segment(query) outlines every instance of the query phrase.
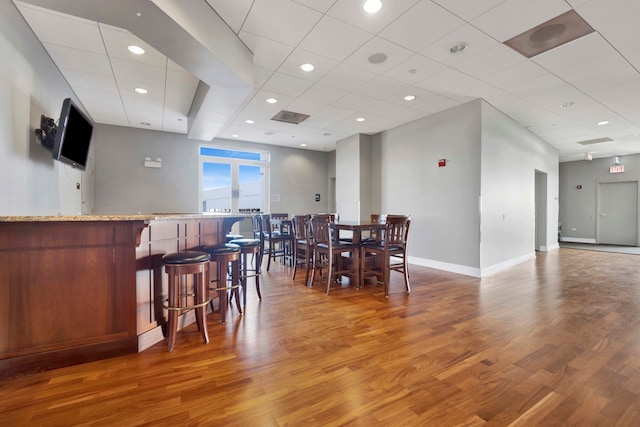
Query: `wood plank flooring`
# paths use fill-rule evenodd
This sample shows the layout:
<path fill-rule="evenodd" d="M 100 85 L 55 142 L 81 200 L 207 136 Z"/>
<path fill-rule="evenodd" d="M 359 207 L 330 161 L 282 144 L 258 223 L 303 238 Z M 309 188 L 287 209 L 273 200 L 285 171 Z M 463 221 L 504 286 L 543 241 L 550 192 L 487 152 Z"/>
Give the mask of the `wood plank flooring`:
<path fill-rule="evenodd" d="M 168 354 L 164 341 L 142 353 L 0 381 L 0 422 L 1 426 L 140 425 L 322 426 L 639 426 L 640 418 L 640 257 L 562 248 L 482 280 L 410 265 L 412 294 L 404 294 L 401 275 L 393 273 L 389 299 L 384 297 L 382 286 L 371 285 L 357 291 L 349 287 L 335 288 L 328 297 L 319 282 L 313 289 L 304 288 L 302 273 L 294 283 L 289 280 L 291 269 L 275 263 L 263 277 L 261 302 L 251 286 L 245 314 L 239 317 L 234 307 L 226 325 L 219 325 L 219 312 L 207 317 L 211 342 L 205 346 L 193 324 L 178 333 L 175 350 Z"/>

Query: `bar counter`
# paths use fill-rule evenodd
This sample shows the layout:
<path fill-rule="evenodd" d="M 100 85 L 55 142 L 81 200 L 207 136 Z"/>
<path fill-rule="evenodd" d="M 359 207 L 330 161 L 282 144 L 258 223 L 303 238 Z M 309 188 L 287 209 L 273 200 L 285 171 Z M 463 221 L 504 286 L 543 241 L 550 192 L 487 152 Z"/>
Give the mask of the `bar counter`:
<path fill-rule="evenodd" d="M 234 223 L 247 217 L 241 214 L 217 214 L 164 213 L 160 214 L 53 216 L 0 216 L 0 379 L 65 366 L 141 351 L 163 339 L 164 313 L 160 302 L 166 297 L 168 280 L 162 266 L 161 256 L 169 252 L 195 249 L 202 245 L 221 243 Z M 181 320 L 182 324 L 190 323 L 193 319 L 187 314 Z"/>

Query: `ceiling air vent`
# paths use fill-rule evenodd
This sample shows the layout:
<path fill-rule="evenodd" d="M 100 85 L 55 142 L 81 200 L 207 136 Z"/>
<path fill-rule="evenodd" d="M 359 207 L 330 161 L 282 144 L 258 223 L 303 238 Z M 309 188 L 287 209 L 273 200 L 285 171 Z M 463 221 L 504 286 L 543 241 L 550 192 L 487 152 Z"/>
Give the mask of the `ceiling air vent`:
<path fill-rule="evenodd" d="M 608 137 L 604 137 L 602 138 L 598 138 L 589 140 L 579 141 L 576 143 L 583 145 L 588 145 L 600 143 L 605 142 L 609 142 L 614 140 Z"/>
<path fill-rule="evenodd" d="M 281 121 L 282 122 L 294 124 L 298 124 L 310 117 L 309 115 L 282 110 L 274 116 L 271 120 Z"/>
<path fill-rule="evenodd" d="M 595 30 L 573 10 L 569 11 L 512 38 L 503 43 L 528 58 L 532 57 L 584 36 L 593 32 Z"/>

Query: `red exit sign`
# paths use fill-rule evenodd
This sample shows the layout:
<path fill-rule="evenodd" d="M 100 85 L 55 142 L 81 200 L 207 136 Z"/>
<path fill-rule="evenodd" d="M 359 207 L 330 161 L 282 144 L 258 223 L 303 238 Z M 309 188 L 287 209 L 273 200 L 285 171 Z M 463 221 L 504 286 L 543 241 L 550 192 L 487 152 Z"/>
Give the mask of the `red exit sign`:
<path fill-rule="evenodd" d="M 616 173 L 623 173 L 624 171 L 624 165 L 617 165 L 613 166 L 610 166 L 610 172 L 611 174 Z"/>

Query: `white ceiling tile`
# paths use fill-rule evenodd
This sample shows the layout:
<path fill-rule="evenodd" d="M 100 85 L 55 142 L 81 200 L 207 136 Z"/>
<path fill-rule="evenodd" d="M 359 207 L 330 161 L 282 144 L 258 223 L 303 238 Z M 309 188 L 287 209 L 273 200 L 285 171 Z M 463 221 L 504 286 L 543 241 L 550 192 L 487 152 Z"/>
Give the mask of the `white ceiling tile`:
<path fill-rule="evenodd" d="M 84 19 L 55 12 L 25 3 L 16 3 L 26 20 L 30 22 L 32 29 L 41 42 L 64 47 L 100 54 L 106 54 L 103 43 L 97 23 Z"/>
<path fill-rule="evenodd" d="M 526 61 L 526 59 L 511 49 L 501 44 L 498 44 L 493 47 L 486 50 L 480 55 L 476 55 L 465 61 L 452 66 L 452 67 L 473 77 L 482 78 L 504 70 L 515 65 Z"/>
<path fill-rule="evenodd" d="M 385 101 L 407 108 L 419 111 L 423 113 L 433 113 L 451 108 L 460 104 L 460 102 L 441 96 L 429 91 L 416 87 L 407 87 L 401 91 L 387 98 Z M 417 98 L 411 101 L 404 100 L 404 95 L 413 95 Z"/>
<path fill-rule="evenodd" d="M 380 37 L 417 52 L 448 34 L 453 30 L 463 26 L 465 22 L 445 9 L 429 1 L 421 1 L 415 5 L 387 27 L 379 33 Z"/>
<path fill-rule="evenodd" d="M 316 83 L 305 91 L 298 99 L 305 101 L 314 101 L 324 105 L 328 105 L 345 96 L 348 92 L 342 89 L 337 88 L 319 83 Z"/>
<path fill-rule="evenodd" d="M 385 99 L 403 89 L 406 85 L 402 83 L 384 76 L 377 76 L 357 88 L 352 92 L 378 99 Z"/>
<path fill-rule="evenodd" d="M 106 55 L 70 48 L 58 45 L 52 45 L 47 43 L 45 46 L 56 65 L 60 68 L 75 70 L 105 76 L 112 76 L 113 71 L 110 64 L 109 59 Z"/>
<path fill-rule="evenodd" d="M 470 21 L 474 18 L 484 13 L 504 1 L 505 0 L 476 0 L 472 1 L 464 0 L 432 0 L 436 3 L 458 16 L 467 21 Z"/>
<path fill-rule="evenodd" d="M 265 84 L 263 87 L 266 90 L 285 95 L 296 97 L 300 95 L 311 86 L 313 82 L 279 73 L 274 73 L 271 77 Z"/>
<path fill-rule="evenodd" d="M 365 83 L 367 81 L 375 77 L 375 74 L 355 67 L 348 64 L 342 63 L 330 72 L 325 75 L 320 81 L 322 84 L 347 91 L 350 91 Z"/>
<path fill-rule="evenodd" d="M 326 13 L 331 6 L 335 3 L 335 0 L 293 0 L 297 3 L 301 4 L 318 11 L 324 13 Z"/>
<path fill-rule="evenodd" d="M 335 102 L 332 105 L 342 108 L 354 110 L 364 110 L 368 106 L 377 101 L 376 99 L 371 97 L 354 93 L 350 93 L 346 95 L 346 96 Z"/>
<path fill-rule="evenodd" d="M 302 79 L 314 81 L 320 79 L 338 65 L 338 62 L 332 59 L 301 49 L 295 49 L 281 65 L 278 69 L 278 72 Z M 300 67 L 304 64 L 311 64 L 316 68 L 309 72 L 303 71 Z"/>
<path fill-rule="evenodd" d="M 293 2 L 289 0 L 255 0 L 243 27 L 246 31 L 266 38 L 293 46 L 297 46 L 306 35 L 311 27 L 317 23 L 322 16 L 320 13 L 302 5 Z"/>
<path fill-rule="evenodd" d="M 446 68 L 446 66 L 423 56 L 419 54 L 413 54 L 403 62 L 383 73 L 386 76 L 409 85 L 426 78 Z"/>
<path fill-rule="evenodd" d="M 372 34 L 376 34 L 395 20 L 419 1 L 417 0 L 396 0 L 384 2 L 382 8 L 378 13 L 370 14 L 364 11 L 362 7 L 363 3 L 361 1 L 347 0 L 337 0 L 327 13 L 328 15 L 341 20 L 351 25 L 364 30 Z"/>
<path fill-rule="evenodd" d="M 100 29 L 107 54 L 111 57 L 125 59 L 130 61 L 139 62 L 160 67 L 167 67 L 167 57 L 145 42 L 127 31 L 104 25 L 100 25 Z M 145 54 L 139 55 L 131 53 L 127 47 L 131 45 L 135 45 L 141 47 L 145 50 Z"/>
<path fill-rule="evenodd" d="M 413 52 L 393 43 L 378 37 L 373 37 L 368 42 L 347 58 L 344 62 L 351 65 L 368 71 L 377 74 L 383 73 L 395 67 L 413 55 Z M 387 58 L 383 63 L 369 63 L 369 56 L 380 53 L 386 54 Z"/>
<path fill-rule="evenodd" d="M 354 109 L 343 108 L 331 105 L 329 105 L 316 113 L 317 116 L 334 120 L 341 120 L 354 114 Z"/>
<path fill-rule="evenodd" d="M 546 68 L 548 70 L 554 72 L 583 62 L 596 57 L 604 55 L 611 51 L 610 46 L 599 34 L 594 32 L 583 37 L 535 56 L 531 60 Z"/>
<path fill-rule="evenodd" d="M 196 77 L 189 73 L 167 69 L 166 74 L 166 80 L 165 84 L 167 88 L 177 89 L 194 93 L 198 85 L 199 81 Z"/>
<path fill-rule="evenodd" d="M 205 0 L 217 13 L 237 34 L 245 20 L 253 3 L 253 0 Z"/>
<path fill-rule="evenodd" d="M 453 69 L 447 69 L 438 73 L 423 81 L 417 82 L 416 86 L 452 99 L 464 102 L 479 98 L 484 98 L 493 95 L 502 93 L 501 90 L 477 79 Z"/>
<path fill-rule="evenodd" d="M 488 49 L 494 47 L 499 44 L 497 41 L 471 25 L 465 23 L 465 25 L 448 34 L 420 51 L 421 54 L 438 62 L 450 66 L 467 60 L 486 51 Z M 463 43 L 467 44 L 467 48 L 461 52 L 455 53 L 451 53 L 450 49 L 453 45 L 459 43 Z"/>
<path fill-rule="evenodd" d="M 326 104 L 311 101 L 298 98 L 287 105 L 287 110 L 303 114 L 311 115 L 312 116 L 324 108 L 325 108 Z M 307 119 L 305 122 L 309 121 Z"/>
<path fill-rule="evenodd" d="M 111 64 L 116 80 L 120 80 L 121 78 L 125 78 L 153 86 L 164 86 L 166 79 L 166 68 L 141 63 L 117 58 L 111 58 Z"/>
<path fill-rule="evenodd" d="M 506 0 L 480 16 L 472 20 L 473 25 L 492 37 L 501 42 L 528 30 L 553 18 L 569 10 L 570 6 L 563 0 Z"/>
<path fill-rule="evenodd" d="M 381 125 L 395 127 L 403 123 L 409 122 L 425 116 L 423 112 L 397 105 L 393 103 L 382 101 L 378 101 L 368 105 L 361 110 L 367 114 L 367 120 L 371 122 L 372 118 L 371 115 L 375 116 L 376 124 L 377 126 Z"/>
<path fill-rule="evenodd" d="M 274 71 L 279 67 L 293 50 L 293 46 L 278 42 L 246 32 L 241 32 L 240 37 L 243 41 L 253 53 L 253 60 L 254 66 Z"/>
<path fill-rule="evenodd" d="M 81 71 L 70 69 L 63 69 L 64 74 L 66 79 L 72 87 L 93 89 L 104 92 L 119 94 L 115 79 L 112 75 L 107 76 L 103 75 L 88 73 Z"/>
<path fill-rule="evenodd" d="M 483 78 L 484 81 L 497 87 L 501 87 L 508 89 L 533 79 L 546 75 L 548 71 L 531 61 L 527 61 L 525 60 L 496 72 Z"/>
<path fill-rule="evenodd" d="M 335 60 L 342 61 L 373 37 L 373 35 L 363 30 L 354 27 L 344 22 L 329 16 L 324 16 L 311 30 L 300 44 L 299 47 L 308 51 L 316 53 Z"/>

